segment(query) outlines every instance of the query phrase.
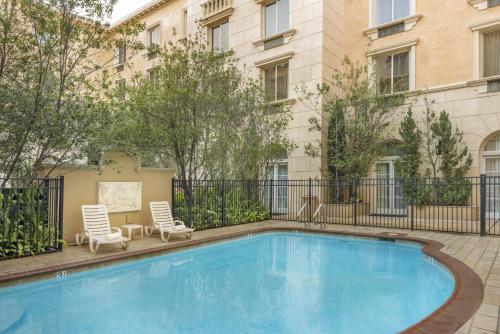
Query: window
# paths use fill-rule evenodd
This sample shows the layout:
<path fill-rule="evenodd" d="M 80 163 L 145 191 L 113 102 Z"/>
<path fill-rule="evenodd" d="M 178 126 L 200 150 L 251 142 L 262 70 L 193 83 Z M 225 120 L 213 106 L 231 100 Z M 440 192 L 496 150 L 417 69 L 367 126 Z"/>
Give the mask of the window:
<path fill-rule="evenodd" d="M 155 27 L 148 29 L 147 33 L 148 35 L 148 47 L 151 49 L 155 49 L 159 47 L 160 45 L 160 27 L 161 26 L 157 25 Z"/>
<path fill-rule="evenodd" d="M 266 94 L 269 99 L 273 101 L 283 100 L 288 98 L 288 63 L 285 63 L 268 67 L 264 69 L 264 74 L 265 88 Z"/>
<path fill-rule="evenodd" d="M 229 22 L 225 22 L 221 24 L 212 28 L 212 50 L 217 51 L 227 51 L 229 47 Z"/>
<path fill-rule="evenodd" d="M 500 0 L 488 0 L 488 4 L 487 2 L 488 8 L 493 7 L 499 5 L 500 5 Z"/>
<path fill-rule="evenodd" d="M 274 35 L 287 30 L 289 27 L 289 0 L 278 0 L 274 2 L 265 6 L 265 35 L 266 37 Z"/>
<path fill-rule="evenodd" d="M 406 17 L 410 15 L 411 9 L 411 0 L 374 0 L 375 12 L 375 24 L 379 25 Z"/>
<path fill-rule="evenodd" d="M 182 12 L 182 23 L 181 21 L 182 27 L 182 37 L 187 37 L 187 31 L 188 13 L 187 8 L 184 8 Z"/>
<path fill-rule="evenodd" d="M 126 83 L 125 79 L 121 79 L 116 81 L 117 95 L 118 99 L 121 101 L 125 100 L 126 94 Z"/>
<path fill-rule="evenodd" d="M 495 136 L 494 138 L 489 140 L 486 144 L 484 150 L 484 151 L 489 152 L 500 152 L 500 136 Z"/>
<path fill-rule="evenodd" d="M 126 61 L 126 47 L 125 45 L 121 45 L 115 49 L 115 63 L 118 65 L 123 65 Z"/>
<path fill-rule="evenodd" d="M 409 52 L 377 56 L 375 58 L 375 62 L 377 89 L 380 94 L 386 94 L 400 92 L 409 90 Z"/>
<path fill-rule="evenodd" d="M 500 75 L 500 31 L 496 31 L 492 32 L 483 34 L 483 52 L 484 58 L 483 76 L 486 77 Z"/>
<path fill-rule="evenodd" d="M 158 84 L 160 71 L 159 67 L 156 67 L 147 71 L 148 78 L 153 85 L 157 85 Z"/>
<path fill-rule="evenodd" d="M 487 82 L 487 92 L 496 92 L 500 91 L 500 80 L 492 80 Z"/>

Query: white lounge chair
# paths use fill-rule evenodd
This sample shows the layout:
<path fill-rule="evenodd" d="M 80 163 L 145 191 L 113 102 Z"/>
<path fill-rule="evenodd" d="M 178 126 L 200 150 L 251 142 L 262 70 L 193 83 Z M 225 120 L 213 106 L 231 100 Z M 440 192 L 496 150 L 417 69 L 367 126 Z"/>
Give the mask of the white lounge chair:
<path fill-rule="evenodd" d="M 110 226 L 109 218 L 106 206 L 104 205 L 82 205 L 82 212 L 84 225 L 84 229 L 81 234 L 76 234 L 76 241 L 79 246 L 84 242 L 87 236 L 89 239 L 89 245 L 91 253 L 96 254 L 97 251 L 100 245 L 105 244 L 109 244 L 120 243 L 123 250 L 127 250 L 130 239 L 126 237 L 122 236 L 122 232 L 120 228 Z"/>
<path fill-rule="evenodd" d="M 150 202 L 150 207 L 152 218 L 152 222 L 151 226 L 145 226 L 146 234 L 150 236 L 155 231 L 159 231 L 162 241 L 169 241 L 171 235 L 178 234 L 184 234 L 186 238 L 191 239 L 193 230 L 195 229 L 187 228 L 182 221 L 177 220 L 173 218 L 168 202 L 164 201 L 165 202 Z"/>

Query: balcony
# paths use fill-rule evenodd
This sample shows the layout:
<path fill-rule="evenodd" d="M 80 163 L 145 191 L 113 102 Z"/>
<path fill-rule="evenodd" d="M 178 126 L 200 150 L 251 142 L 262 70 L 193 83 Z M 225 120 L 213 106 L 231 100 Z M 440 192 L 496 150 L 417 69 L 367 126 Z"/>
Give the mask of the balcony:
<path fill-rule="evenodd" d="M 203 8 L 203 17 L 201 21 L 202 25 L 206 26 L 218 23 L 227 19 L 231 15 L 234 10 L 233 5 L 233 0 L 209 0 L 201 4 Z"/>

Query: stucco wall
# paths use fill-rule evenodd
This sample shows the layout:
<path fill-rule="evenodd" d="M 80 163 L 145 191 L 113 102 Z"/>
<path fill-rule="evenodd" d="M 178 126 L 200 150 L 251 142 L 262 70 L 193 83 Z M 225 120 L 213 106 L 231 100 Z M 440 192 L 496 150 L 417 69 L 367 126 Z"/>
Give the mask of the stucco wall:
<path fill-rule="evenodd" d="M 350 57 L 363 63 L 367 62 L 366 53 L 370 50 L 378 49 L 400 42 L 418 38 L 416 49 L 416 89 L 422 89 L 440 85 L 456 83 L 473 79 L 473 45 L 471 25 L 500 17 L 500 6 L 495 7 L 480 11 L 469 4 L 467 0 L 416 0 L 416 14 L 423 15 L 412 30 L 371 41 L 362 31 L 369 27 L 369 0 L 351 0 L 345 2 L 345 50 Z"/>
<path fill-rule="evenodd" d="M 119 227 L 127 222 L 146 225 L 150 223 L 149 201 L 171 201 L 172 178 L 175 171 L 166 169 L 155 169 L 139 168 L 134 160 L 119 153 L 114 152 L 107 155 L 106 159 L 112 161 L 110 164 L 99 169 L 92 167 L 66 167 L 57 169 L 53 176 L 64 176 L 65 185 L 64 190 L 64 239 L 70 243 L 75 243 L 75 234 L 80 232 L 83 228 L 83 223 L 81 211 L 81 205 L 98 204 L 98 182 L 142 182 L 142 207 L 141 211 L 118 213 L 110 213 L 110 221 L 112 226 Z"/>

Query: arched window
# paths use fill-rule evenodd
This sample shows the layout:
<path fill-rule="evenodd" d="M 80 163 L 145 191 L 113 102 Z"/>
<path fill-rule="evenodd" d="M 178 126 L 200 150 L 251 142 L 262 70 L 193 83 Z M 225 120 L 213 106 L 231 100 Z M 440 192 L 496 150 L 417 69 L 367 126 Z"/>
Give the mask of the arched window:
<path fill-rule="evenodd" d="M 489 140 L 488 141 L 484 147 L 484 152 L 495 152 L 499 154 L 500 154 L 500 134 L 497 134 L 495 137 Z"/>
<path fill-rule="evenodd" d="M 483 164 L 482 172 L 489 176 L 493 176 L 497 177 L 500 176 L 500 133 L 488 140 L 484 146 L 482 154 L 482 166 Z"/>

